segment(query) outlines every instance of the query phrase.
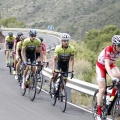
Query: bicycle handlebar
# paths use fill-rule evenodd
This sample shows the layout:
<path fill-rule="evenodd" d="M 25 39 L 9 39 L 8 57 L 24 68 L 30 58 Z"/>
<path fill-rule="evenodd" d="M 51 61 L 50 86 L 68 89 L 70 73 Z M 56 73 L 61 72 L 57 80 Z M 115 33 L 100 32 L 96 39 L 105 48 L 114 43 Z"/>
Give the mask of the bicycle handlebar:
<path fill-rule="evenodd" d="M 54 72 L 59 74 L 63 74 L 67 73 L 67 74 L 71 73 L 71 75 L 70 79 L 72 79 L 74 76 L 74 72 L 58 72 L 54 71 Z"/>

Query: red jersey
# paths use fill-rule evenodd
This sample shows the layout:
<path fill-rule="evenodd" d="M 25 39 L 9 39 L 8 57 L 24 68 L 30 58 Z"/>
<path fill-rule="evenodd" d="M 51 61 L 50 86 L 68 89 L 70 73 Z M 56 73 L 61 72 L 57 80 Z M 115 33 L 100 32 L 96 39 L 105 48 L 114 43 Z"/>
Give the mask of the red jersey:
<path fill-rule="evenodd" d="M 114 63 L 119 56 L 120 58 L 120 52 L 119 52 L 115 55 L 113 50 L 113 46 L 111 45 L 112 46 L 107 46 L 106 48 L 102 50 L 98 57 L 97 63 L 98 67 L 105 69 L 105 59 L 109 59 L 110 63 L 109 61 L 109 64 L 111 67 L 114 66 Z"/>

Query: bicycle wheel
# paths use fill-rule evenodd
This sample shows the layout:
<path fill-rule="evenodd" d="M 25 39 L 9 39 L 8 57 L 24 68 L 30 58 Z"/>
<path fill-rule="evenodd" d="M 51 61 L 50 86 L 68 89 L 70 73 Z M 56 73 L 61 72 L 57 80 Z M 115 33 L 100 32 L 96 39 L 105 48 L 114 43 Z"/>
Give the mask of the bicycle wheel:
<path fill-rule="evenodd" d="M 112 112 L 112 116 L 113 120 L 118 120 L 120 116 L 120 102 L 118 98 L 117 98 L 114 104 Z"/>
<path fill-rule="evenodd" d="M 9 61 L 9 65 L 10 75 L 12 75 L 12 69 L 13 63 L 12 62 L 12 58 L 10 56 Z"/>
<path fill-rule="evenodd" d="M 54 106 L 55 106 L 56 103 L 56 100 L 57 100 L 56 95 L 55 95 L 56 94 L 51 92 L 51 89 L 52 89 L 52 82 L 50 83 L 50 97 L 51 97 L 51 104 Z M 51 80 L 52 81 L 52 80 Z"/>
<path fill-rule="evenodd" d="M 36 90 L 38 95 L 41 91 L 43 83 L 42 72 L 43 71 L 38 72 L 37 70 L 37 81 Z"/>
<path fill-rule="evenodd" d="M 98 89 L 94 94 L 92 102 L 92 111 L 94 120 L 98 119 L 97 118 L 97 97 Z"/>
<path fill-rule="evenodd" d="M 26 92 L 26 89 L 22 89 L 21 85 L 22 87 L 22 78 L 20 81 L 20 89 L 22 96 L 24 96 Z"/>
<path fill-rule="evenodd" d="M 62 83 L 60 83 L 59 96 L 60 107 L 62 112 L 65 112 L 67 104 L 67 95 L 66 86 L 64 81 L 63 79 Z"/>
<path fill-rule="evenodd" d="M 35 98 L 36 94 L 36 76 L 34 74 L 30 74 L 30 78 L 29 91 L 29 97 L 32 102 Z"/>

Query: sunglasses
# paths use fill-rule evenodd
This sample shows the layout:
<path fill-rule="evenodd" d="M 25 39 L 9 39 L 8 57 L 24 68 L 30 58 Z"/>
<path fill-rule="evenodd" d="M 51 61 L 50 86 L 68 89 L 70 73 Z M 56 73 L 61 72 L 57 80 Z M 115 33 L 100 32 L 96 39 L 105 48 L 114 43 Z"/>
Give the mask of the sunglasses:
<path fill-rule="evenodd" d="M 62 42 L 70 42 L 67 40 L 62 40 Z"/>
<path fill-rule="evenodd" d="M 116 45 L 119 47 L 120 47 L 120 44 Z"/>
<path fill-rule="evenodd" d="M 31 37 L 36 37 L 36 35 L 31 35 Z"/>

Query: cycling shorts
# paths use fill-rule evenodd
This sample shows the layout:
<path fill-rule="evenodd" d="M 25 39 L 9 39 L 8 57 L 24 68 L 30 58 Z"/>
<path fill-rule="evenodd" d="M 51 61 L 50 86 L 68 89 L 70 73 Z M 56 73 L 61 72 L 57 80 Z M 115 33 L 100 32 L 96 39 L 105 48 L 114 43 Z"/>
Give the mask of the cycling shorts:
<path fill-rule="evenodd" d="M 37 60 L 39 56 L 40 58 L 40 53 L 37 53 L 36 51 L 36 58 Z"/>
<path fill-rule="evenodd" d="M 107 72 L 106 69 L 102 68 L 104 67 L 99 67 L 97 63 L 96 65 L 96 73 L 97 81 L 105 81 L 106 80 L 106 76 Z M 109 68 L 114 69 L 112 68 L 117 67 L 113 64 L 109 66 L 111 67 Z"/>
<path fill-rule="evenodd" d="M 12 42 L 7 42 L 6 47 L 8 49 L 13 49 L 13 47 L 14 43 Z"/>
<path fill-rule="evenodd" d="M 61 70 L 63 72 L 68 72 L 69 67 L 68 64 L 59 62 L 56 63 L 56 67 L 55 71 L 60 71 Z M 66 73 L 62 76 L 67 77 L 68 77 L 68 73 Z"/>

